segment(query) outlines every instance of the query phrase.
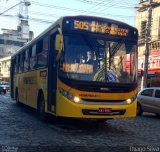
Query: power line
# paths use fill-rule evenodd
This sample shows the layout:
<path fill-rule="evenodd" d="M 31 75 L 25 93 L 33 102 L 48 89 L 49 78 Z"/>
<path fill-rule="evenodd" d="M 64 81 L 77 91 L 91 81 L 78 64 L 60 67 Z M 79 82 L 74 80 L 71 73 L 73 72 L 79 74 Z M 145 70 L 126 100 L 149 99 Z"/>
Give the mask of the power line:
<path fill-rule="evenodd" d="M 63 10 L 69 11 L 80 12 L 85 13 L 86 12 L 92 14 L 97 14 L 105 16 L 109 15 L 110 16 L 116 16 L 119 17 L 117 16 L 121 17 L 119 16 L 124 17 L 133 17 L 133 16 L 119 15 L 108 14 L 99 12 L 92 11 L 88 11 L 87 9 L 87 11 L 85 10 L 75 9 L 64 7 L 53 5 L 46 4 L 33 1 L 31 1 L 32 4 L 37 5 L 44 7 L 57 9 L 60 10 L 60 9 Z M 110 0 L 110 2 L 112 1 L 114 0 Z M 102 0 L 100 4 L 103 2 Z"/>
<path fill-rule="evenodd" d="M 94 11 L 89 11 L 78 9 L 71 8 L 59 6 L 46 4 L 33 1 L 30 2 L 34 5 L 37 5 L 43 7 L 51 8 L 55 9 L 62 10 L 77 12 L 81 12 L 85 13 L 85 12 L 98 15 L 102 15 L 103 18 L 103 16 L 107 17 L 105 16 L 115 17 L 128 18 L 132 18 L 136 16 L 128 16 L 119 14 L 115 14 L 105 13 Z M 43 15 L 44 16 L 49 16 L 59 18 L 60 16 L 61 15 L 53 14 L 44 13 L 40 12 L 30 11 L 31 14 L 33 15 L 33 14 L 41 16 Z M 35 18 L 29 18 L 29 20 L 31 20 L 35 22 L 41 22 L 47 24 L 53 23 L 51 21 L 43 19 Z M 93 4 L 102 4 L 106 4 L 110 2 L 111 3 L 111 0 L 106 3 L 103 1 L 105 0 L 97 1 L 99 2 L 95 1 L 87 0 L 89 1 L 88 2 L 90 1 L 91 3 L 93 2 Z M 86 2 L 86 0 L 78 0 L 80 1 L 84 2 L 82 1 Z M 64 15 L 66 14 L 62 15 L 62 16 L 66 16 Z M 4 16 L 2 17 L 6 17 L 8 16 Z M 115 2 L 114 0 L 112 0 L 113 3 L 113 1 Z M 114 5 L 112 4 L 113 5 L 109 7 L 111 7 Z M 118 6 L 115 7 L 119 8 Z"/>
<path fill-rule="evenodd" d="M 82 3 L 85 3 L 85 4 L 91 4 L 91 5 L 103 5 L 106 4 L 106 3 L 105 4 L 103 0 L 99 2 L 96 1 L 91 1 L 91 0 L 76 0 L 76 1 L 82 2 Z M 133 6 L 134 4 L 137 4 L 137 2 L 136 3 L 124 2 L 122 0 L 120 4 L 120 6 L 121 4 L 124 4 L 124 6 L 129 5 Z M 114 0 L 112 0 L 112 3 Z M 135 2 L 135 0 L 134 1 Z M 137 1 L 137 0 L 136 0 Z M 106 2 L 106 1 L 105 2 Z"/>
<path fill-rule="evenodd" d="M 28 18 L 28 19 L 36 22 L 40 22 L 50 24 L 54 22 L 55 21 L 50 22 L 52 21 L 42 19 L 34 18 Z M 17 18 L 17 16 L 13 15 L 1 15 L 3 17 L 5 17 L 14 18 L 12 17 Z"/>
<path fill-rule="evenodd" d="M 7 12 L 20 4 L 22 2 L 20 2 L 15 5 L 6 10 L 1 13 L 0 14 L 1 15 L 5 13 L 6 12 Z"/>
<path fill-rule="evenodd" d="M 97 11 L 97 9 L 107 3 L 102 3 L 106 1 L 107 0 L 102 0 L 101 3 L 97 4 L 90 8 L 88 9 L 93 9 L 94 7 Z M 108 0 L 108 4 L 109 3 L 114 0 Z M 98 8 L 95 7 L 99 6 L 98 7 Z"/>
<path fill-rule="evenodd" d="M 60 9 L 63 10 L 67 11 L 80 12 L 84 13 L 88 12 L 86 13 L 99 14 L 105 16 L 109 14 L 98 12 L 92 11 L 90 11 L 86 10 L 88 11 L 84 10 L 76 9 L 64 7 L 54 5 L 50 5 L 42 3 L 31 1 L 32 4 L 37 5 L 44 7 L 57 9 L 60 10 Z M 128 17 L 130 17 L 129 15 Z"/>
<path fill-rule="evenodd" d="M 110 5 L 106 8 L 104 8 L 108 10 L 110 7 L 114 6 L 120 2 L 122 0 L 120 0 L 116 3 L 114 3 Z M 102 10 L 98 10 L 100 11 L 104 11 L 104 9 Z M 105 6 L 108 4 L 104 5 Z"/>

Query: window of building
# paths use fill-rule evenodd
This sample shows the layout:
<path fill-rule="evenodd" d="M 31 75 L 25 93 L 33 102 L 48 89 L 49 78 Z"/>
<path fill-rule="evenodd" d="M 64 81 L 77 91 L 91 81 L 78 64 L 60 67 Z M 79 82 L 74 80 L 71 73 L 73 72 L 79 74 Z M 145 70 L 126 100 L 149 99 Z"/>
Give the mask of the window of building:
<path fill-rule="evenodd" d="M 145 39 L 146 29 L 147 25 L 147 21 L 142 21 L 141 24 L 141 34 L 140 35 L 141 39 Z"/>

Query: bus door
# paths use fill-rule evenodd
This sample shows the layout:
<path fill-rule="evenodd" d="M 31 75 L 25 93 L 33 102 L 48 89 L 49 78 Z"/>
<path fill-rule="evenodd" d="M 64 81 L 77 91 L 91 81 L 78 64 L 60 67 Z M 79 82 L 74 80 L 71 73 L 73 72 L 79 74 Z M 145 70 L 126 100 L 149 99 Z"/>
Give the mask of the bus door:
<path fill-rule="evenodd" d="M 53 30 L 56 32 L 52 32 L 54 33 L 50 35 L 50 48 L 49 53 L 48 57 L 49 55 L 48 71 L 48 111 L 50 111 L 54 113 L 56 113 L 56 97 L 57 81 L 57 68 L 55 58 L 56 60 L 55 53 L 55 39 L 56 35 L 57 31 L 56 33 L 57 30 Z"/>

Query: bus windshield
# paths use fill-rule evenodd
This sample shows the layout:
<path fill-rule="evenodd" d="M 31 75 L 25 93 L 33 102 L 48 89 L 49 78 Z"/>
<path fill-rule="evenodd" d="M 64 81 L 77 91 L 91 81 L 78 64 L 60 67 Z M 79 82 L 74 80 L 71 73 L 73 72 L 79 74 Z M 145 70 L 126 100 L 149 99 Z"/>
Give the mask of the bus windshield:
<path fill-rule="evenodd" d="M 72 35 L 67 35 L 69 36 L 64 36 L 64 46 L 60 62 L 60 76 L 65 78 L 78 80 L 83 81 L 95 81 L 99 82 L 118 83 L 132 83 L 136 82 L 137 76 L 137 62 L 136 64 L 137 58 L 136 43 L 132 43 L 128 41 L 127 40 L 127 39 L 119 41 L 115 41 L 111 40 L 96 38 L 92 37 L 88 37 L 81 35 L 76 36 Z"/>

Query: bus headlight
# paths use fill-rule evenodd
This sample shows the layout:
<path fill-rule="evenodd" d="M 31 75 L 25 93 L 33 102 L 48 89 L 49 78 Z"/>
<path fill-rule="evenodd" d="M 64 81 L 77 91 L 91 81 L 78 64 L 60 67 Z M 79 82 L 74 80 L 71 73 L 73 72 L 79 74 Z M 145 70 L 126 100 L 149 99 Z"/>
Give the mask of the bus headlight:
<path fill-rule="evenodd" d="M 79 103 L 80 102 L 80 98 L 78 97 L 74 97 L 74 102 Z"/>
<path fill-rule="evenodd" d="M 59 92 L 65 97 L 71 101 L 75 102 L 76 103 L 80 103 L 81 101 L 81 99 L 80 98 L 75 96 L 71 93 L 61 88 L 59 88 Z"/>
<path fill-rule="evenodd" d="M 135 102 L 136 97 L 137 99 L 137 94 L 128 99 L 126 101 L 127 104 L 131 104 L 134 100 Z"/>

